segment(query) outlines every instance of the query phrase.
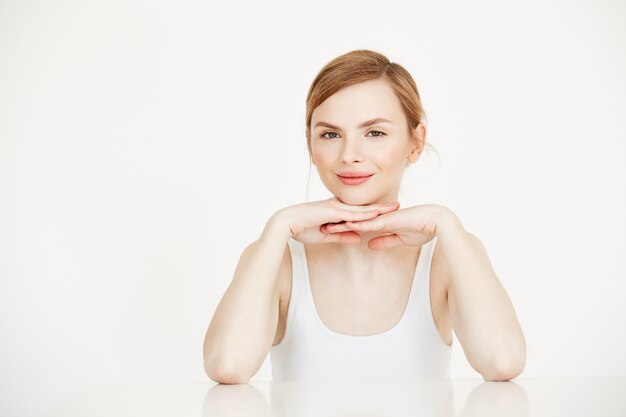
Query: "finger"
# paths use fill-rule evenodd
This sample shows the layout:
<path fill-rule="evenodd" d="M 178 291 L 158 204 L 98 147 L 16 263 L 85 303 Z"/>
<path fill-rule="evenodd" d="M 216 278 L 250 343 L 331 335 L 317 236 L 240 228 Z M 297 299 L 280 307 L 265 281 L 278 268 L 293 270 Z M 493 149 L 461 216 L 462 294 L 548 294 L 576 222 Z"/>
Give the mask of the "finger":
<path fill-rule="evenodd" d="M 358 221 L 369 220 L 374 218 L 380 215 L 380 210 L 373 209 L 369 209 L 371 210 L 360 212 L 349 212 L 343 220 L 346 221 Z"/>
<path fill-rule="evenodd" d="M 375 210 L 370 210 L 368 211 L 360 212 L 342 211 L 335 216 L 332 220 L 335 220 L 325 225 L 330 225 L 343 224 L 347 221 L 360 221 L 369 220 L 379 216 L 379 212 Z"/>
<path fill-rule="evenodd" d="M 388 211 L 392 211 L 396 210 L 400 207 L 400 203 L 398 202 L 393 202 L 389 203 L 385 203 L 375 204 L 364 206 L 362 207 L 370 207 L 377 210 L 386 212 Z"/>
<path fill-rule="evenodd" d="M 392 212 L 398 210 L 400 206 L 398 205 L 400 204 L 395 204 L 393 205 L 386 205 L 378 208 L 378 210 L 381 214 L 386 213 Z"/>
<path fill-rule="evenodd" d="M 331 234 L 335 233 L 339 233 L 352 230 L 348 227 L 346 227 L 345 222 L 343 223 L 335 223 L 322 225 L 321 229 L 320 227 L 321 232 Z"/>
<path fill-rule="evenodd" d="M 393 202 L 387 203 L 382 204 L 384 205 L 382 206 L 386 206 L 398 208 L 400 207 L 400 202 L 396 201 Z"/>
<path fill-rule="evenodd" d="M 320 227 L 320 231 L 324 233 L 334 233 L 353 230 L 345 225 L 347 221 L 359 222 L 366 221 L 373 219 L 379 216 L 378 212 L 374 210 L 370 211 L 357 213 L 351 212 L 347 213 L 343 216 L 346 220 L 335 223 L 326 223 Z"/>
<path fill-rule="evenodd" d="M 349 230 L 359 231 L 363 232 L 376 231 L 383 231 L 386 225 L 385 218 L 380 217 L 367 221 L 361 221 L 357 222 L 347 221 L 344 226 Z"/>
<path fill-rule="evenodd" d="M 334 213 L 330 219 L 330 222 L 325 225 L 345 224 L 346 221 L 358 222 L 370 220 L 382 215 L 386 215 L 393 211 L 397 210 L 400 207 L 398 202 L 390 204 L 366 206 L 350 206 L 344 205 L 346 208 Z M 326 228 L 322 227 L 319 229 L 324 232 Z M 341 229 L 345 231 L 350 229 Z M 335 229 L 336 232 L 339 229 Z"/>
<path fill-rule="evenodd" d="M 367 206 L 365 207 L 370 207 L 378 213 L 382 215 L 383 214 L 387 214 L 398 210 L 400 206 L 401 205 L 397 202 L 393 203 Z"/>
<path fill-rule="evenodd" d="M 375 250 L 381 250 L 393 247 L 402 246 L 405 244 L 403 242 L 397 234 L 389 234 L 391 235 L 379 236 L 374 238 L 368 241 L 368 248 Z"/>
<path fill-rule="evenodd" d="M 358 243 L 361 241 L 361 237 L 358 233 L 350 231 L 346 232 L 327 234 L 324 239 L 324 243 Z"/>

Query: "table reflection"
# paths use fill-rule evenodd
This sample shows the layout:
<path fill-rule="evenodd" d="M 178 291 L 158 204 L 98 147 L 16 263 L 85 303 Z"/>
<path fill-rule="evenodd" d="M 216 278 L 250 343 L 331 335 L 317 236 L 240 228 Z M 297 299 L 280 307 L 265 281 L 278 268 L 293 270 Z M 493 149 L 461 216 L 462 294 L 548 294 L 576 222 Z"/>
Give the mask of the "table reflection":
<path fill-rule="evenodd" d="M 421 416 L 454 417 L 459 416 L 468 417 L 479 416 L 484 417 L 497 416 L 518 417 L 529 416 L 528 398 L 524 389 L 513 381 L 505 382 L 484 382 L 472 388 L 458 413 L 455 409 L 452 380 L 417 380 L 392 382 L 292 381 L 269 382 L 270 401 L 252 384 L 216 385 L 209 389 L 204 399 L 202 410 L 202 417 L 217 416 L 235 417 L 240 416 L 270 416 L 274 417 L 315 416 L 333 417 L 338 416 L 382 417 Z"/>

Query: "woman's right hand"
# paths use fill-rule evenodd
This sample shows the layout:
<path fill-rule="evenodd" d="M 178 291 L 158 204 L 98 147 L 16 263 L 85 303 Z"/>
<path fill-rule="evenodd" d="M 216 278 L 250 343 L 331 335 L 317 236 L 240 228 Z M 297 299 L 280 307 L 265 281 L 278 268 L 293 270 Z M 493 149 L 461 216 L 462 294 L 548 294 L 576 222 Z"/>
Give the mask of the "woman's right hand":
<path fill-rule="evenodd" d="M 321 228 L 328 223 L 338 223 L 346 221 L 358 221 L 369 220 L 381 215 L 399 209 L 400 203 L 373 204 L 361 206 L 349 205 L 341 202 L 335 197 L 324 200 L 298 204 L 284 208 L 275 213 L 273 217 L 286 224 L 291 232 L 291 237 L 303 243 L 360 243 L 361 237 L 357 232 L 349 231 L 338 233 L 324 233 Z"/>

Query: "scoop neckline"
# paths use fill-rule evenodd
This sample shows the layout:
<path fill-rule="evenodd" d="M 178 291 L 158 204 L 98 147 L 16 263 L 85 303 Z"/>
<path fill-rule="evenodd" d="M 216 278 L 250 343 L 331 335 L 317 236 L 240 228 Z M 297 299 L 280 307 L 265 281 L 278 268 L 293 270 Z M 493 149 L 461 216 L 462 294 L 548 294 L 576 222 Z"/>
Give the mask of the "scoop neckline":
<path fill-rule="evenodd" d="M 417 285 L 417 275 L 422 262 L 424 246 L 432 241 L 432 240 L 421 245 L 420 250 L 413 275 L 408 299 L 401 317 L 392 327 L 382 332 L 370 335 L 351 335 L 337 332 L 331 329 L 324 323 L 319 314 L 314 298 L 310 279 L 308 261 L 305 244 L 300 241 L 303 255 L 303 260 L 305 272 L 306 286 L 313 309 L 316 320 L 324 331 L 334 336 L 349 339 L 371 339 L 384 337 L 396 331 L 403 323 L 406 319 L 409 308 L 414 296 L 415 289 Z"/>

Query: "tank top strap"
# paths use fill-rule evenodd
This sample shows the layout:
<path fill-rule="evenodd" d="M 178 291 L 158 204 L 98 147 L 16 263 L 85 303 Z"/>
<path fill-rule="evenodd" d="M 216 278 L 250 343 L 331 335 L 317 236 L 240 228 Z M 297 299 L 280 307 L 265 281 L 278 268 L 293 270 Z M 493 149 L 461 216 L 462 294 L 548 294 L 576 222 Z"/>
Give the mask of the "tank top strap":
<path fill-rule="evenodd" d="M 430 307 L 430 273 L 434 248 L 437 238 L 435 236 L 433 239 L 422 246 L 419 258 L 417 276 L 420 278 L 418 283 L 419 293 L 418 297 L 420 305 Z"/>
<path fill-rule="evenodd" d="M 430 295 L 430 272 L 432 258 L 436 237 L 422 245 L 412 281 L 408 300 L 403 317 L 400 322 L 401 326 L 407 325 L 413 328 L 417 328 L 415 321 L 420 320 L 430 321 L 434 327 L 431 310 Z M 312 320 L 318 315 L 310 289 L 308 265 L 307 265 L 305 248 L 303 243 L 294 239 L 289 239 L 288 243 L 291 255 L 292 276 L 291 293 L 287 316 L 294 318 L 298 312 L 305 315 L 299 319 Z M 288 329 L 296 320 L 286 320 Z"/>
<path fill-rule="evenodd" d="M 416 299 L 415 301 L 419 312 L 417 316 L 429 322 L 434 326 L 434 320 L 433 322 L 430 294 L 430 275 L 434 248 L 437 241 L 437 237 L 434 237 L 433 239 L 422 246 L 418 262 L 418 269 L 416 272 L 416 277 L 418 280 Z"/>
<path fill-rule="evenodd" d="M 428 276 L 426 276 L 429 272 L 431 252 L 432 240 L 422 245 L 415 268 L 410 290 L 408 301 L 405 312 L 406 318 L 409 323 L 408 325 L 415 327 L 415 319 L 423 315 L 424 303 L 429 302 L 425 298 L 425 290 L 427 292 L 429 287 L 428 282 Z"/>
<path fill-rule="evenodd" d="M 306 290 L 305 284 L 306 286 L 307 267 L 305 257 L 305 249 L 303 243 L 292 238 L 288 239 L 288 244 L 291 260 L 291 291 L 288 309 L 288 317 L 292 319 L 287 319 L 287 330 L 293 325 L 296 312 L 299 305 L 301 302 Z"/>
<path fill-rule="evenodd" d="M 324 326 L 316 312 L 309 286 L 305 246 L 302 242 L 290 238 L 288 242 L 291 258 L 292 274 L 291 297 L 288 309 L 287 328 L 282 341 L 271 349 L 272 376 L 274 380 L 315 379 L 380 379 L 449 378 L 450 346 L 445 344 L 436 330 L 430 311 L 429 285 L 430 267 L 435 239 L 422 245 L 414 274 L 408 308 L 400 322 L 393 328 L 382 333 L 366 336 L 352 336 L 334 332 Z"/>

